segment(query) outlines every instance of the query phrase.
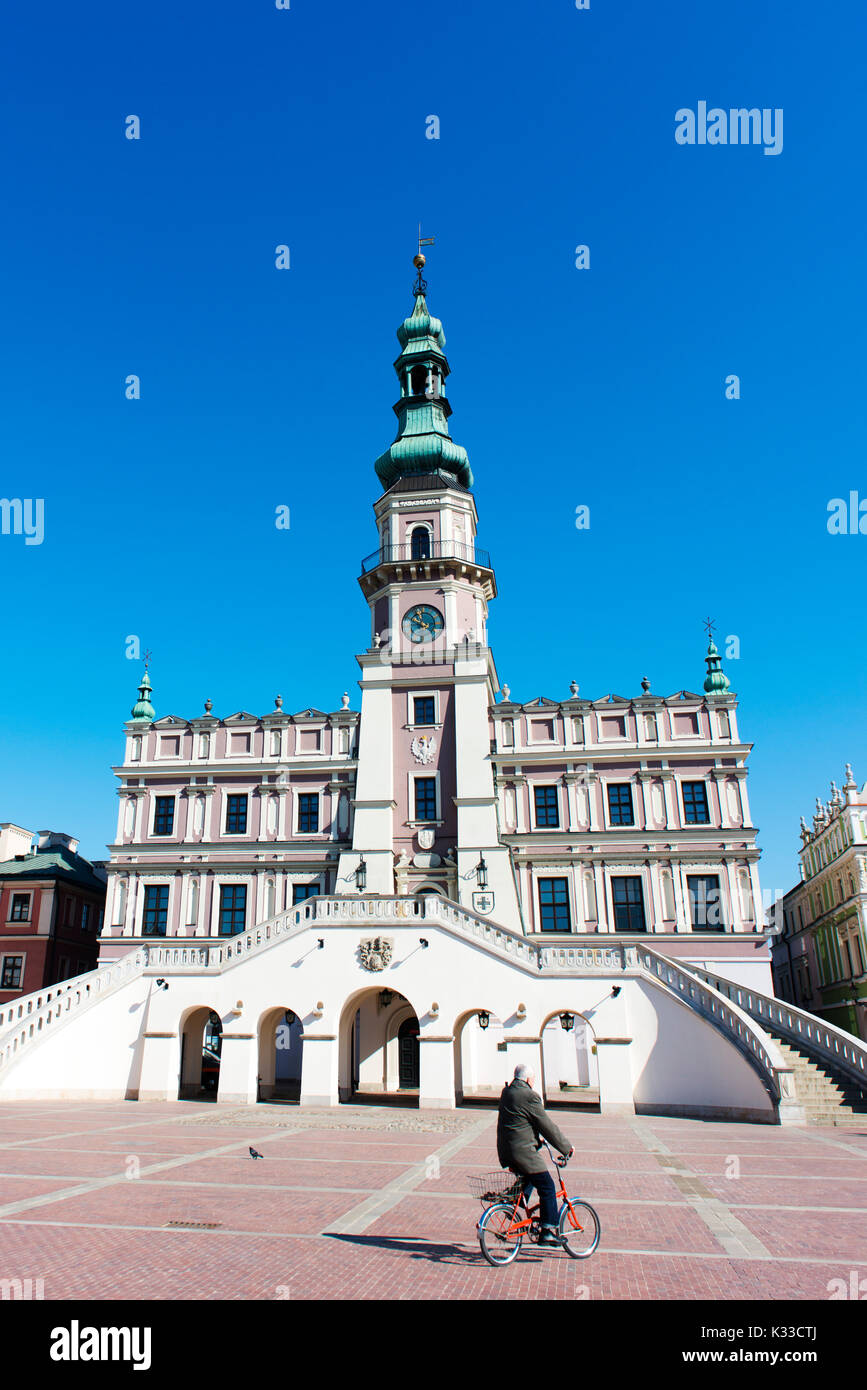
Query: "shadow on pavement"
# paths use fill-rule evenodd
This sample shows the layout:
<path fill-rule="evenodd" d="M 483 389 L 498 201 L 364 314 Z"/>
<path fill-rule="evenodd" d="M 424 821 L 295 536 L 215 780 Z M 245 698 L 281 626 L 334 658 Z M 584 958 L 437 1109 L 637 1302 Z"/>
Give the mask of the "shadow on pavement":
<path fill-rule="evenodd" d="M 406 1252 L 414 1259 L 426 1259 L 437 1263 L 488 1266 L 479 1249 L 472 1245 L 440 1243 L 419 1238 L 381 1237 L 323 1232 L 324 1237 L 365 1247 Z M 521 1251 L 520 1263 L 537 1262 L 542 1258 L 537 1252 L 532 1253 Z"/>

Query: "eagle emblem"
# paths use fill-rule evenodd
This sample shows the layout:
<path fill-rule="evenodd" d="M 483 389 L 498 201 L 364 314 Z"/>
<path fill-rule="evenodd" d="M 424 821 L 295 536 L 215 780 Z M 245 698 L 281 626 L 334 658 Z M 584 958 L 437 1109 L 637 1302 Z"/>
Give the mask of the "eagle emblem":
<path fill-rule="evenodd" d="M 411 752 L 418 763 L 427 764 L 432 761 L 436 752 L 437 745 L 435 735 L 420 735 L 413 739 L 411 746 Z"/>
<path fill-rule="evenodd" d="M 390 963 L 392 958 L 393 944 L 393 938 L 376 937 L 362 940 L 359 945 L 359 951 L 362 967 L 373 972 L 384 970 Z"/>

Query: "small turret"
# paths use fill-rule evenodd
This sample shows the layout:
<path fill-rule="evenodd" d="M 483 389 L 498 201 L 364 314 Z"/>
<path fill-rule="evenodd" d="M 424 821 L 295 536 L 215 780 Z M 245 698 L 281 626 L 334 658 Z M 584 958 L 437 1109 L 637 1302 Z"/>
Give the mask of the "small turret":
<path fill-rule="evenodd" d="M 704 691 L 710 695 L 721 695 L 727 693 L 730 687 L 730 682 L 721 668 L 721 661 L 718 650 L 711 636 L 710 638 L 707 651 L 706 660 L 708 671 L 704 684 Z"/>
<path fill-rule="evenodd" d="M 133 707 L 131 713 L 131 722 L 138 724 L 143 724 L 152 722 L 155 716 L 155 711 L 150 699 L 152 689 L 146 666 L 139 688 L 139 698 Z"/>

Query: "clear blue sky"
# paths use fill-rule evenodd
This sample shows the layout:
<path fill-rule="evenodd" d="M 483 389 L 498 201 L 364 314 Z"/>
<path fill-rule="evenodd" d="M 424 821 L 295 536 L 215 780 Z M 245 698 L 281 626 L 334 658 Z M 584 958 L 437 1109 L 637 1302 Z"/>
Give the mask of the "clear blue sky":
<path fill-rule="evenodd" d="M 345 688 L 358 704 L 356 652 L 367 644 L 367 609 L 356 583 L 360 558 L 374 548 L 375 458 L 394 437 L 396 326 L 410 310 L 416 223 L 438 238 L 428 263 L 429 303 L 447 329 L 453 431 L 475 470 L 481 541 L 492 551 L 500 589 L 489 628 L 500 674 L 517 698 L 564 697 L 574 677 L 587 697 L 636 693 L 645 674 L 656 693 L 702 688 L 705 614 L 740 639 L 740 659 L 726 663 L 753 752 L 750 785 L 766 890 L 795 881 L 798 820 L 848 760 L 867 779 L 863 661 L 865 537 L 827 534 L 828 500 L 867 488 L 864 458 L 865 282 L 863 75 L 867 12 L 855 5 L 732 0 L 724 6 L 597 0 L 583 13 L 569 0 L 445 0 L 437 6 L 321 0 L 234 3 L 71 6 L 52 0 L 7 16 L 0 88 L 3 312 L 0 333 L 2 496 L 45 499 L 44 544 L 0 535 L 4 627 L 0 700 L 0 819 L 75 832 L 89 855 L 103 858 L 117 822 L 113 775 L 141 667 L 124 658 L 128 633 L 151 648 L 157 714 L 270 710 L 279 691 L 287 708 L 338 707 Z M 783 108 L 784 150 L 676 144 L 675 111 L 696 105 Z M 141 401 L 123 398 L 128 373 L 142 377 Z M 274 247 L 290 245 L 291 270 L 274 269 Z M 590 244 L 591 270 L 574 269 L 577 244 Z M 278 503 L 292 508 L 288 533 L 272 524 Z M 724 399 L 727 374 L 740 375 L 741 400 Z M 591 506 L 591 530 L 575 530 L 575 507 Z M 127 115 L 141 117 L 142 139 L 124 138 Z M 441 139 L 424 137 L 429 114 L 440 116 Z"/>

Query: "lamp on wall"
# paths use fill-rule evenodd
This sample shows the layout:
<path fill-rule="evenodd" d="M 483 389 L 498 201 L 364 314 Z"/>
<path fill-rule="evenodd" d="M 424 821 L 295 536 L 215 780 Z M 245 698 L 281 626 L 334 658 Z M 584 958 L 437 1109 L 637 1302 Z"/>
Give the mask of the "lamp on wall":
<path fill-rule="evenodd" d="M 393 1001 L 394 996 L 393 992 L 388 989 L 385 989 L 379 992 L 378 1001 L 381 1008 L 386 1009 L 390 1006 Z"/>
<path fill-rule="evenodd" d="M 363 892 L 366 888 L 367 870 L 366 862 L 362 856 L 355 871 L 356 885 L 359 892 Z"/>
<path fill-rule="evenodd" d="M 487 866 L 483 855 L 482 855 L 476 868 L 476 874 L 479 888 L 483 890 L 487 888 L 488 882 Z"/>
<path fill-rule="evenodd" d="M 490 1022 L 490 1015 L 488 1011 L 483 1010 L 478 1012 L 478 1018 L 479 1026 L 482 1030 L 486 1030 L 489 1026 Z"/>
<path fill-rule="evenodd" d="M 297 1020 L 297 1015 L 291 1010 L 286 1010 L 284 1014 L 284 1022 L 287 1027 L 291 1027 Z"/>
<path fill-rule="evenodd" d="M 165 979 L 159 977 L 155 982 L 157 988 L 160 989 L 168 990 L 169 986 Z"/>
<path fill-rule="evenodd" d="M 568 1032 L 572 1030 L 574 1025 L 574 1015 L 568 1012 L 562 1012 L 559 1017 L 562 1029 Z"/>

